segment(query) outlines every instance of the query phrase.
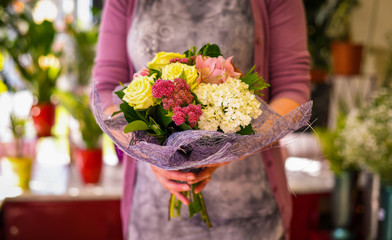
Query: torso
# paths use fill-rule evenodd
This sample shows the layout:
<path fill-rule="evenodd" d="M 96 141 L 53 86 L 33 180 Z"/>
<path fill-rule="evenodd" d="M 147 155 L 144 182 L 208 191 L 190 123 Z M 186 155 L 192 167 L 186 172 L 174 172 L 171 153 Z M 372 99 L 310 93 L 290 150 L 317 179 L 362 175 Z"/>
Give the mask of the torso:
<path fill-rule="evenodd" d="M 181 53 L 193 46 L 200 47 L 206 43 L 215 43 L 219 45 L 224 57 L 234 56 L 233 60 L 238 67 L 244 71 L 250 69 L 253 65 L 253 50 L 254 32 L 252 12 L 250 5 L 247 1 L 241 0 L 217 0 L 219 1 L 203 0 L 194 1 L 186 0 L 139 0 L 131 28 L 128 34 L 128 42 L 127 46 L 129 54 L 134 66 L 135 72 L 146 66 L 146 63 L 152 59 L 156 53 L 160 51 L 177 52 Z"/>
<path fill-rule="evenodd" d="M 203 192 L 207 207 L 213 226 L 209 231 L 198 216 L 188 219 L 187 209 L 183 207 L 181 220 L 176 219 L 167 222 L 169 192 L 161 186 L 146 163 L 138 162 L 136 179 L 134 190 L 128 239 L 261 239 L 279 239 L 283 234 L 283 228 L 278 207 L 269 185 L 268 178 L 260 154 L 255 154 L 247 159 L 229 164 L 218 169 L 213 175 L 211 180 Z M 183 0 L 139 0 L 131 28 L 128 34 L 128 51 L 134 67 L 135 71 L 140 71 L 159 51 L 178 52 L 183 52 L 193 45 L 199 47 L 208 42 L 218 44 L 224 57 L 234 56 L 233 62 L 244 72 L 250 69 L 253 65 L 253 55 L 254 27 L 251 7 L 249 2 L 242 0 L 201 0 L 197 1 Z"/>

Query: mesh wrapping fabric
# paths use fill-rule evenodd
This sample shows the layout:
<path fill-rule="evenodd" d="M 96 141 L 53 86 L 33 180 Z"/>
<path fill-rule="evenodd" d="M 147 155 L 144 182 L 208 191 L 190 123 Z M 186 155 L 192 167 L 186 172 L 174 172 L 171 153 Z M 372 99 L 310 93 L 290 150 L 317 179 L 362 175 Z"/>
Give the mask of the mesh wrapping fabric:
<path fill-rule="evenodd" d="M 106 115 L 102 111 L 98 92 L 94 86 L 92 98 L 92 105 L 94 114 L 98 124 L 102 129 L 121 150 L 134 159 L 147 162 L 160 168 L 170 170 L 180 170 L 193 168 L 207 164 L 220 163 L 232 161 L 251 154 L 266 148 L 271 144 L 288 134 L 306 125 L 311 116 L 312 102 L 310 101 L 287 114 L 282 116 L 276 113 L 262 100 L 258 99 L 261 103 L 260 109 L 264 112 L 257 119 L 252 120 L 252 125 L 256 133 L 251 135 L 241 135 L 233 133 L 227 134 L 215 131 L 197 130 L 191 130 L 179 132 L 172 134 L 163 145 L 159 145 L 154 137 L 149 136 L 143 131 L 139 131 L 128 133 L 124 133 L 124 127 L 128 124 L 122 113 L 110 118 Z"/>

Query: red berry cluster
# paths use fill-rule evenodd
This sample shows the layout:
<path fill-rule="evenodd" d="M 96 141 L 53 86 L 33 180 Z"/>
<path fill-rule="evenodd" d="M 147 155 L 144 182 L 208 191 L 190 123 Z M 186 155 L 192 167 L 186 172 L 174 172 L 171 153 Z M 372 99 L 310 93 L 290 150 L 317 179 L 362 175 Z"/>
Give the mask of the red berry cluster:
<path fill-rule="evenodd" d="M 162 104 L 164 108 L 169 111 L 174 109 L 177 106 L 184 106 L 188 105 L 192 102 L 194 98 L 190 91 L 190 86 L 186 82 L 186 80 L 178 78 L 173 81 L 169 80 L 163 80 L 159 79 L 152 87 L 152 93 L 154 98 L 162 98 Z"/>
<path fill-rule="evenodd" d="M 163 108 L 169 111 L 173 111 L 174 115 L 172 118 L 176 125 L 182 125 L 187 119 L 191 127 L 196 125 L 202 113 L 201 106 L 191 104 L 194 99 L 193 95 L 191 94 L 190 87 L 184 79 L 178 78 L 173 80 L 175 81 L 158 79 L 152 87 L 152 94 L 154 98 L 162 98 L 162 102 Z"/>
<path fill-rule="evenodd" d="M 152 96 L 155 98 L 159 98 L 171 96 L 175 88 L 175 85 L 173 81 L 167 80 L 158 79 L 154 84 L 152 87 Z"/>
<path fill-rule="evenodd" d="M 187 120 L 189 124 L 192 128 L 196 125 L 199 119 L 202 114 L 202 110 L 201 105 L 195 105 L 191 104 L 187 106 L 182 108 L 178 106 L 174 108 L 173 113 L 174 111 L 174 115 L 172 118 L 176 125 L 180 125 L 184 123 Z"/>

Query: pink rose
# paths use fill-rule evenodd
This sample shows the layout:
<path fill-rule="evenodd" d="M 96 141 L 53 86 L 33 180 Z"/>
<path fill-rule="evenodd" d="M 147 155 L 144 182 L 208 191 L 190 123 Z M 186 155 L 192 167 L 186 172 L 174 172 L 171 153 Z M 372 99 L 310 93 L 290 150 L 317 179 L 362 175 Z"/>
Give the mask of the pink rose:
<path fill-rule="evenodd" d="M 141 76 L 148 76 L 149 74 L 149 69 L 145 68 L 143 69 L 142 69 L 138 72 L 134 73 L 133 78 L 133 79 L 138 77 Z"/>
<path fill-rule="evenodd" d="M 196 58 L 196 68 L 199 74 L 197 81 L 199 85 L 201 82 L 213 84 L 217 84 L 224 83 L 227 77 L 238 77 L 242 74 L 234 71 L 234 68 L 231 62 L 232 57 L 225 59 L 221 56 L 217 58 L 205 57 L 198 55 Z"/>

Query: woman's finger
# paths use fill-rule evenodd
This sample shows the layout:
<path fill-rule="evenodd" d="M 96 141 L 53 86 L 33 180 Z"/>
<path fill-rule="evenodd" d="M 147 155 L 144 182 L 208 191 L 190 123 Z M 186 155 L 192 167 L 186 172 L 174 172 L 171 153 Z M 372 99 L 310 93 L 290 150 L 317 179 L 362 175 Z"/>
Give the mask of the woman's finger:
<path fill-rule="evenodd" d="M 189 184 L 194 184 L 205 180 L 209 178 L 211 178 L 212 175 L 218 167 L 206 167 L 205 169 L 196 175 L 196 179 L 191 181 L 188 181 Z"/>
<path fill-rule="evenodd" d="M 163 176 L 168 179 L 186 182 L 188 181 L 192 181 L 196 179 L 196 175 L 194 173 L 188 172 L 188 173 L 177 171 L 169 170 L 165 170 L 152 165 L 151 166 L 151 167 L 154 173 L 159 175 Z"/>
<path fill-rule="evenodd" d="M 220 167 L 228 164 L 230 162 L 225 162 L 223 163 L 216 163 L 204 165 L 198 167 L 198 168 L 207 167 Z"/>
<path fill-rule="evenodd" d="M 190 189 L 189 185 L 186 183 L 182 183 L 176 182 L 166 178 L 164 176 L 157 174 L 159 175 L 155 175 L 158 180 L 164 188 L 165 188 L 171 192 L 176 192 L 189 191 Z"/>
<path fill-rule="evenodd" d="M 181 192 L 171 192 L 175 197 L 183 203 L 188 206 L 190 202 L 190 200 L 185 197 Z"/>
<path fill-rule="evenodd" d="M 207 184 L 211 179 L 212 178 L 208 178 L 204 180 L 198 184 L 194 191 L 196 192 L 194 193 L 199 193 L 204 189 Z"/>

